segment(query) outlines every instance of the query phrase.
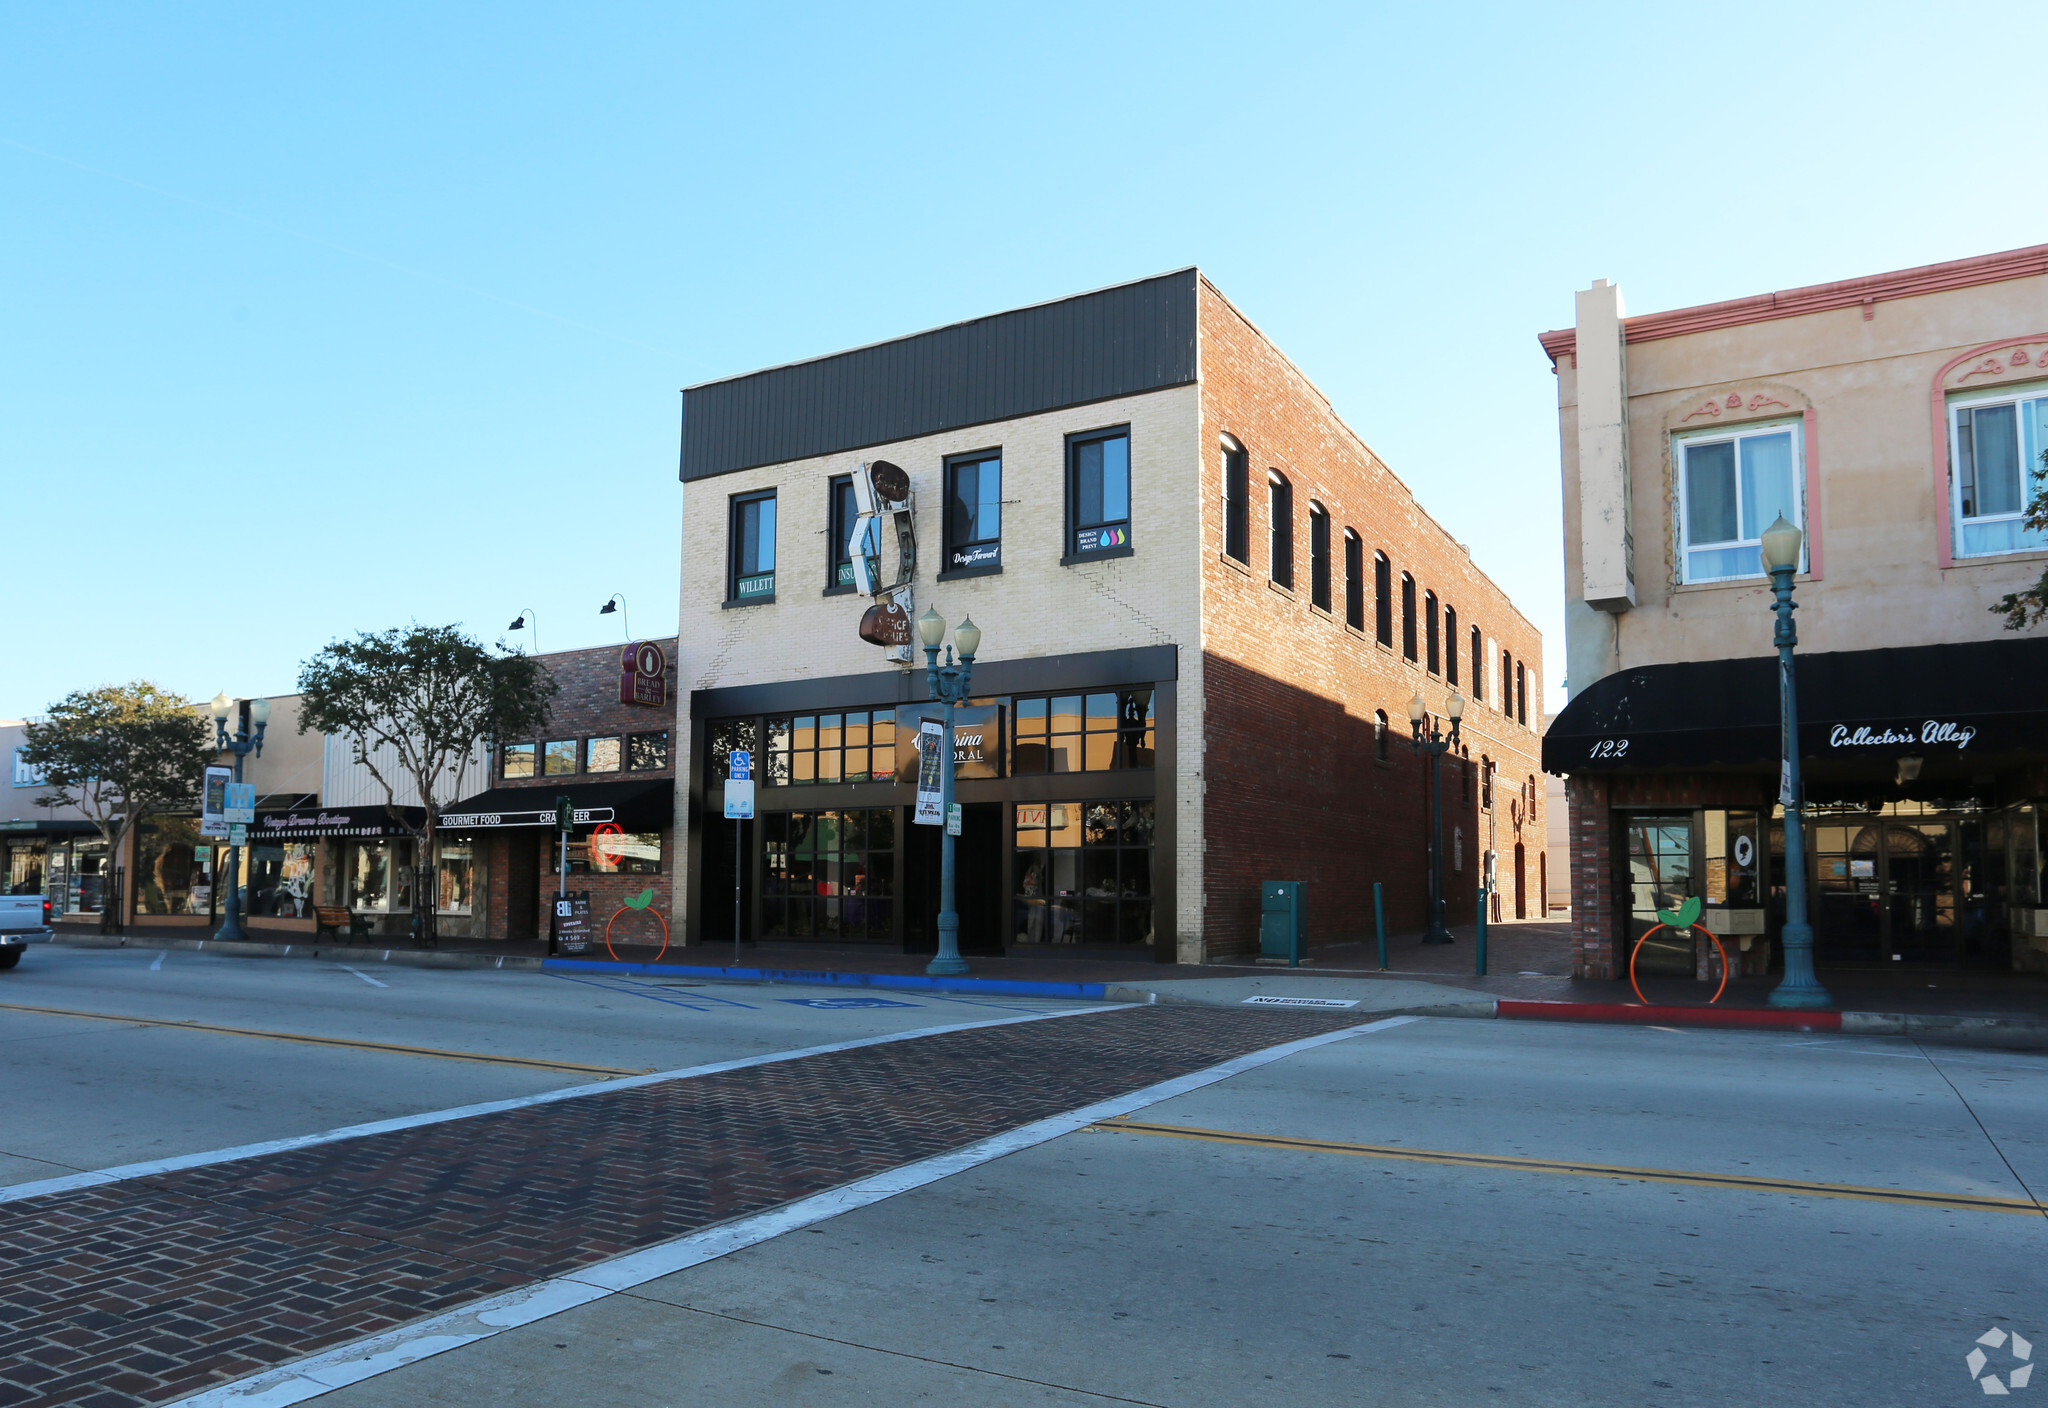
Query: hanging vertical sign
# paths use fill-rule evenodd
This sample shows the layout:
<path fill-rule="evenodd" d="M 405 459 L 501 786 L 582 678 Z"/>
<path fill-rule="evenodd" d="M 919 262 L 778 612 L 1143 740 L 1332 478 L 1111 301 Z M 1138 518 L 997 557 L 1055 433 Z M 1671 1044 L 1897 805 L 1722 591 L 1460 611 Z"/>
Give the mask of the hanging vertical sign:
<path fill-rule="evenodd" d="M 943 793 L 943 767 L 947 761 L 943 723 L 937 719 L 921 719 L 918 737 L 919 757 L 914 824 L 941 825 L 945 820 L 942 809 Z"/>
<path fill-rule="evenodd" d="M 209 838 L 227 838 L 228 826 L 225 814 L 227 802 L 227 789 L 233 782 L 233 770 L 223 766 L 208 766 L 205 770 L 202 794 L 200 834 Z"/>

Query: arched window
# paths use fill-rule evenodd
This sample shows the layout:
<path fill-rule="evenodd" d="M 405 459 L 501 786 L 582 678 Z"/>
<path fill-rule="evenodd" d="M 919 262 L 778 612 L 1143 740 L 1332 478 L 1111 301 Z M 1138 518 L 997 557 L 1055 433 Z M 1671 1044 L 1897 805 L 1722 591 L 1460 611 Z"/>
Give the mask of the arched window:
<path fill-rule="evenodd" d="M 1480 630 L 1476 625 L 1470 628 L 1469 655 L 1471 665 L 1473 698 L 1484 701 L 1486 665 L 1483 652 L 1483 638 Z"/>
<path fill-rule="evenodd" d="M 1424 599 L 1424 622 L 1426 667 L 1432 674 L 1440 672 L 1441 654 L 1439 628 L 1439 610 L 1438 599 L 1433 591 L 1426 591 Z"/>
<path fill-rule="evenodd" d="M 1347 529 L 1345 533 L 1346 615 L 1347 625 L 1361 632 L 1365 629 L 1364 601 L 1364 573 L 1362 541 L 1354 530 Z"/>
<path fill-rule="evenodd" d="M 1375 596 L 1376 638 L 1379 643 L 1391 648 L 1393 644 L 1393 616 L 1391 596 L 1391 571 L 1389 559 L 1383 552 L 1375 552 Z"/>
<path fill-rule="evenodd" d="M 1444 609 L 1445 680 L 1454 687 L 1459 683 L 1459 663 L 1458 619 L 1455 609 L 1447 604 Z"/>
<path fill-rule="evenodd" d="M 1475 772 L 1472 764 L 1469 747 L 1462 747 L 1460 755 L 1462 779 L 1461 784 L 1461 795 L 1464 802 L 1469 805 L 1475 801 Z"/>
<path fill-rule="evenodd" d="M 1402 651 L 1405 658 L 1412 662 L 1418 659 L 1416 584 L 1411 574 L 1404 572 L 1401 578 Z"/>
<path fill-rule="evenodd" d="M 1271 579 L 1280 585 L 1291 588 L 1294 582 L 1291 485 L 1285 477 L 1273 470 L 1269 476 L 1269 506 L 1271 522 Z"/>
<path fill-rule="evenodd" d="M 1518 661 L 1515 670 L 1516 696 L 1516 712 L 1519 723 L 1526 726 L 1528 722 L 1527 697 L 1528 692 L 1525 666 Z"/>
<path fill-rule="evenodd" d="M 1501 653 L 1501 696 L 1500 703 L 1502 711 L 1512 720 L 1514 713 L 1515 704 L 1513 660 L 1511 655 L 1504 647 Z"/>
<path fill-rule="evenodd" d="M 1384 710 L 1375 711 L 1374 742 L 1376 760 L 1383 763 L 1389 761 L 1389 720 Z"/>
<path fill-rule="evenodd" d="M 1249 566 L 1249 498 L 1248 455 L 1243 446 L 1232 437 L 1224 436 L 1222 445 L 1223 552 L 1230 557 Z"/>
<path fill-rule="evenodd" d="M 1491 810 L 1493 805 L 1493 763 L 1489 756 L 1482 755 L 1480 769 L 1480 804 L 1483 810 Z"/>
<path fill-rule="evenodd" d="M 1311 501 L 1309 513 L 1311 567 L 1311 604 L 1325 611 L 1330 610 L 1332 585 L 1330 523 L 1328 511 L 1321 504 Z"/>

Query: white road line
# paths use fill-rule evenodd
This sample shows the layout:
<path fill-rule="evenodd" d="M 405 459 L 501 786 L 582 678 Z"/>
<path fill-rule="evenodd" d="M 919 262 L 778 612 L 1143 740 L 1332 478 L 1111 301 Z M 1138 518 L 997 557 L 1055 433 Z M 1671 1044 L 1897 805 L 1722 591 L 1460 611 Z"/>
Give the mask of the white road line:
<path fill-rule="evenodd" d="M 1423 1020 L 1405 1014 L 1283 1044 L 998 1135 L 962 1149 L 888 1171 L 790 1204 L 637 1251 L 388 1332 L 175 1401 L 166 1408 L 283 1408 L 534 1322 L 872 1204 L 1115 1117 L 1122 1116 L 1314 1047 Z"/>
<path fill-rule="evenodd" d="M 381 988 L 389 988 L 388 984 L 351 966 L 343 964 L 338 966 L 369 984 Z"/>
<path fill-rule="evenodd" d="M 1118 1010 L 1131 1004 L 1105 1004 L 1093 1007 L 925 1028 L 618 1079 L 492 1102 L 486 1102 L 345 1127 L 319 1133 L 132 1164 L 0 1188 L 0 1204 L 192 1168 L 216 1164 L 554 1102 L 841 1051 L 954 1032 Z"/>
<path fill-rule="evenodd" d="M 149 966 L 149 971 L 159 971 L 163 966 L 166 955 L 167 956 L 166 952 L 161 951 L 156 954 L 154 961 Z"/>

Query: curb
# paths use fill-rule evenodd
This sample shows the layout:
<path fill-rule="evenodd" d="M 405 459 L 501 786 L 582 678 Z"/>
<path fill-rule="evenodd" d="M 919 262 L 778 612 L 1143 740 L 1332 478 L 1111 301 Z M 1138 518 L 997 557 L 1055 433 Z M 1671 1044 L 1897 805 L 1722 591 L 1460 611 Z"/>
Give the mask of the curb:
<path fill-rule="evenodd" d="M 2048 1048 L 2048 1020 L 2030 1017 L 1970 1016 L 1843 1011 L 1809 1011 L 1533 1001 L 1501 999 L 1495 1015 L 1507 1019 L 1630 1024 L 1658 1024 L 1701 1027 L 1923 1037 L 1966 1045 Z"/>
<path fill-rule="evenodd" d="M 910 975 L 638 963 L 577 959 L 550 958 L 537 961 L 535 965 L 549 971 L 580 971 L 636 975 L 681 976 L 715 980 L 763 982 L 908 991 L 939 991 L 1001 995 L 1100 999 L 1105 996 L 1104 984 Z"/>
<path fill-rule="evenodd" d="M 59 945 L 87 948 L 125 948 L 206 952 L 237 957 L 322 959 L 368 963 L 387 963 L 440 969 L 539 970 L 544 960 L 530 957 L 438 952 L 430 950 L 389 949 L 309 943 L 278 944 L 255 942 L 164 938 L 156 939 L 95 935 L 91 936 L 61 936 L 52 941 Z"/>

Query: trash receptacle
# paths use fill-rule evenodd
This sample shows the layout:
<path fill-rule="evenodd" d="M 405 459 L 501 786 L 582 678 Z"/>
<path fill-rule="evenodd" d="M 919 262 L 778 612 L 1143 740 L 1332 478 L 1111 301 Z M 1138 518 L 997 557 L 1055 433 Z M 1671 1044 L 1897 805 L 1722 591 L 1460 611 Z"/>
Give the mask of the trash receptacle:
<path fill-rule="evenodd" d="M 1260 936 L 1260 955 L 1262 960 L 1278 960 L 1297 967 L 1305 956 L 1305 883 L 1297 881 L 1269 881 L 1262 884 Z"/>

